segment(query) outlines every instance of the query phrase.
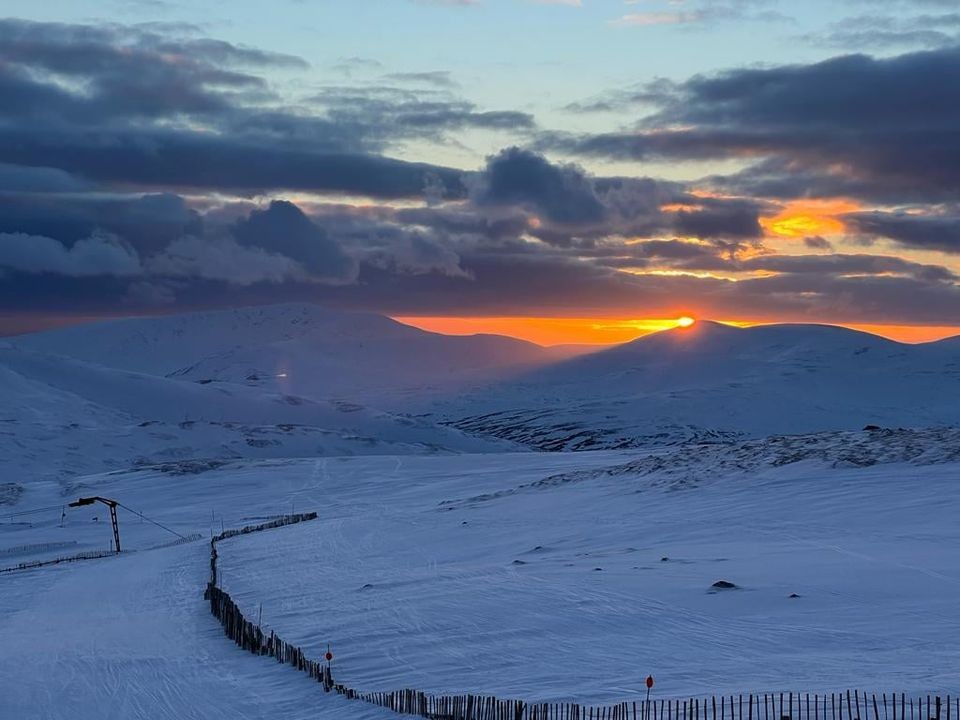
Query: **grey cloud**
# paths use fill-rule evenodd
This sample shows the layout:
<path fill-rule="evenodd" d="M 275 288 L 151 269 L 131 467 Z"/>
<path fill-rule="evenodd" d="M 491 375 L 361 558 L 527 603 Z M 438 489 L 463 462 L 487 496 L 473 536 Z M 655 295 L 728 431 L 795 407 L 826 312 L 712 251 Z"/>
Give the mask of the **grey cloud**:
<path fill-rule="evenodd" d="M 372 154 L 328 152 L 251 139 L 162 130 L 146 131 L 130 130 L 109 136 L 85 134 L 41 135 L 24 131 L 6 132 L 0 127 L 0 158 L 14 163 L 47 165 L 54 163 L 66 171 L 103 183 L 158 189 L 201 189 L 254 194 L 280 189 L 354 193 L 385 198 L 422 197 L 428 187 L 442 187 L 446 198 L 461 197 L 465 192 L 459 170 L 431 165 L 400 161 Z"/>
<path fill-rule="evenodd" d="M 760 256 L 739 262 L 738 266 L 744 270 L 764 270 L 790 274 L 843 275 L 881 275 L 890 273 L 911 276 L 923 281 L 954 283 L 960 279 L 955 273 L 941 266 L 911 262 L 898 257 L 866 254 L 831 254 L 827 255 L 782 255 Z"/>
<path fill-rule="evenodd" d="M 400 238 L 395 239 L 385 247 L 369 252 L 365 260 L 370 265 L 389 270 L 397 274 L 408 274 L 417 275 L 436 273 L 452 277 L 473 278 L 470 274 L 462 268 L 460 256 L 448 245 L 417 232 L 402 233 Z"/>
<path fill-rule="evenodd" d="M 759 239 L 763 234 L 759 221 L 757 203 L 733 200 L 722 203 L 710 202 L 708 206 L 700 210 L 692 211 L 681 210 L 676 215 L 676 229 L 678 233 L 703 238 L 732 238 Z"/>
<path fill-rule="evenodd" d="M 258 248 L 293 260 L 300 264 L 311 277 L 342 282 L 350 282 L 356 278 L 356 264 L 334 240 L 330 239 L 325 230 L 314 223 L 295 204 L 285 201 L 273 201 L 266 210 L 251 212 L 248 218 L 237 223 L 231 231 L 241 245 L 251 248 Z"/>
<path fill-rule="evenodd" d="M 202 307 L 308 300 L 344 307 L 399 314 L 515 314 L 518 308 L 531 315 L 607 315 L 638 307 L 652 315 L 672 309 L 680 297 L 691 311 L 723 317 L 747 316 L 797 320 L 829 318 L 841 322 L 889 322 L 950 324 L 960 315 L 960 285 L 902 267 L 895 273 L 870 274 L 853 264 L 854 273 L 805 271 L 784 267 L 774 275 L 731 282 L 715 277 L 624 274 L 608 266 L 617 264 L 616 255 L 587 262 L 553 248 L 541 253 L 527 245 L 522 252 L 475 252 L 466 247 L 459 255 L 463 275 L 438 272 L 398 272 L 387 263 L 361 263 L 357 284 L 329 285 L 293 281 L 242 285 L 200 278 L 174 286 L 159 278 L 148 281 L 149 286 L 169 289 L 175 298 L 174 307 Z M 73 312 L 112 313 L 122 303 L 132 311 L 148 306 L 133 304 L 129 282 L 62 277 L 55 283 L 46 276 L 13 275 L 0 284 L 0 308 L 63 309 L 61 297 L 68 292 Z M 731 267 L 730 260 L 707 253 L 690 260 L 690 267 L 711 262 Z M 651 263 L 639 253 L 633 268 Z M 664 248 L 649 248 L 651 254 L 672 252 Z M 148 288 L 140 287 L 138 293 L 149 296 Z M 171 296 L 160 291 L 159 299 Z"/>
<path fill-rule="evenodd" d="M 19 232 L 47 236 L 69 245 L 93 234 L 104 233 L 119 236 L 141 253 L 146 254 L 162 249 L 173 240 L 187 234 L 198 234 L 202 232 L 203 221 L 199 213 L 191 209 L 181 197 L 166 193 L 153 195 L 104 197 L 97 195 L 70 195 L 48 194 L 13 194 L 6 196 L 0 204 L 0 232 Z"/>
<path fill-rule="evenodd" d="M 108 236 L 93 236 L 79 240 L 69 247 L 51 238 L 20 233 L 0 233 L 0 270 L 5 269 L 31 274 L 47 273 L 77 277 L 100 276 L 111 276 L 122 277 L 139 275 L 142 271 L 139 258 L 132 248 L 115 238 Z"/>
<path fill-rule="evenodd" d="M 937 15 L 924 14 L 905 17 L 893 15 L 862 15 L 846 18 L 829 26 L 826 31 L 803 36 L 807 42 L 828 47 L 842 48 L 847 50 L 861 48 L 867 49 L 884 48 L 929 47 L 956 44 L 960 38 L 960 13 L 945 13 Z"/>
<path fill-rule="evenodd" d="M 960 215 L 934 215 L 875 211 L 877 212 L 854 213 L 845 215 L 843 220 L 864 235 L 887 238 L 905 247 L 929 250 L 936 250 L 947 253 L 960 254 Z"/>
<path fill-rule="evenodd" d="M 459 85 L 452 77 L 450 72 L 446 71 L 428 71 L 424 72 L 406 72 L 390 73 L 384 76 L 384 79 L 397 82 L 419 84 L 423 84 L 448 89 L 459 87 Z"/>
<path fill-rule="evenodd" d="M 394 85 L 345 86 L 327 86 L 309 99 L 322 107 L 327 118 L 339 124 L 355 129 L 368 138 L 403 137 L 422 137 L 430 133 L 443 132 L 473 127 L 491 130 L 530 131 L 536 127 L 532 115 L 516 111 L 482 111 L 473 103 L 451 94 L 448 86 L 441 85 L 435 80 L 433 84 L 441 89 L 415 89 Z M 434 77 L 432 73 L 417 74 Z M 445 77 L 444 73 L 435 77 Z"/>
<path fill-rule="evenodd" d="M 828 250 L 832 249 L 832 244 L 827 240 L 821 236 L 810 236 L 803 238 L 804 245 L 808 248 L 822 250 Z"/>
<path fill-rule="evenodd" d="M 162 252 L 150 258 L 147 263 L 147 271 L 151 275 L 167 278 L 181 278 L 217 280 L 231 284 L 245 286 L 263 282 L 278 283 L 289 281 L 309 282 L 313 279 L 309 272 L 298 262 L 282 254 L 269 252 L 261 248 L 240 246 L 233 239 L 224 237 L 202 238 L 188 236 L 174 241 Z M 163 287 L 166 299 L 173 297 L 172 289 L 154 281 L 151 285 L 138 285 L 133 292 L 142 293 L 149 287 L 156 288 Z"/>
<path fill-rule="evenodd" d="M 6 104 L 0 123 L 0 164 L 57 168 L 80 179 L 110 185 L 162 189 L 194 188 L 254 193 L 284 189 L 349 192 L 382 197 L 421 197 L 427 187 L 447 198 L 463 194 L 457 170 L 388 159 L 379 155 L 391 141 L 422 136 L 435 138 L 438 131 L 467 127 L 530 128 L 533 120 L 523 113 L 483 111 L 456 98 L 443 97 L 432 102 L 394 97 L 375 99 L 381 106 L 370 106 L 371 97 L 335 98 L 311 112 L 283 106 L 256 70 L 303 65 L 296 59 L 208 39 L 171 36 L 127 26 L 73 25 L 0 20 L 0 92 Z M 363 111 L 375 107 L 385 111 L 381 114 Z"/>
<path fill-rule="evenodd" d="M 549 163 L 543 156 L 512 147 L 488 159 L 487 166 L 472 195 L 474 202 L 481 206 L 488 205 L 517 205 L 529 207 L 549 220 L 563 224 L 582 225 L 600 222 L 605 217 L 605 209 L 597 197 L 592 184 L 581 169 L 574 166 L 560 166 Z"/>
<path fill-rule="evenodd" d="M 778 161 L 785 170 L 823 176 L 831 168 L 842 167 L 845 184 L 864 198 L 889 197 L 892 188 L 933 199 L 953 196 L 960 187 L 960 84 L 949 79 L 960 77 L 960 46 L 885 58 L 847 55 L 808 65 L 794 65 L 760 69 L 739 69 L 708 76 L 698 76 L 677 85 L 655 114 L 643 118 L 635 131 L 588 135 L 545 134 L 540 145 L 579 155 L 641 160 L 660 158 L 692 160 L 735 158 Z M 768 183 L 775 180 L 790 186 L 790 177 L 767 178 Z M 749 188 L 749 177 L 740 177 L 741 187 Z"/>
<path fill-rule="evenodd" d="M 56 193 L 79 192 L 92 189 L 91 184 L 56 167 L 34 167 L 0 163 L 0 194 L 15 193 Z"/>

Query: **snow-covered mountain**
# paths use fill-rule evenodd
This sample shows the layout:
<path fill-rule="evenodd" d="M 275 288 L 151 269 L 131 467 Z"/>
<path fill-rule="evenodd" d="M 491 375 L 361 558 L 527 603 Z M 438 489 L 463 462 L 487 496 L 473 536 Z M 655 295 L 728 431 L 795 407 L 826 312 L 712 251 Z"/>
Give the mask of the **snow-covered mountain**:
<path fill-rule="evenodd" d="M 380 400 L 470 384 L 546 362 L 556 355 L 533 344 L 497 336 L 449 337 L 425 332 L 377 315 L 337 312 L 311 305 L 281 305 L 149 318 L 114 320 L 10 338 L 0 344 L 0 470 L 24 480 L 61 478 L 138 464 L 212 458 L 317 456 L 445 451 L 472 452 L 512 449 L 512 444 L 469 436 L 423 419 L 381 410 Z"/>
<path fill-rule="evenodd" d="M 691 328 L 661 332 L 597 353 L 562 361 L 458 399 L 434 405 L 434 410 L 452 424 L 467 431 L 506 438 L 544 449 L 583 449 L 629 447 L 682 439 L 727 439 L 731 437 L 858 429 L 871 424 L 886 426 L 931 426 L 960 424 L 960 339 L 953 338 L 934 343 L 910 345 L 843 328 L 820 325 L 771 325 L 744 329 L 702 321 Z"/>
<path fill-rule="evenodd" d="M 316 400 L 240 384 L 191 381 L 110 368 L 61 356 L 10 348 L 0 348 L 0 474 L 23 483 L 47 479 L 60 479 L 93 472 L 181 460 L 399 454 L 446 451 L 475 452 L 509 449 L 503 443 L 468 436 L 425 420 L 377 410 L 361 404 L 339 400 Z"/>
<path fill-rule="evenodd" d="M 311 304 L 285 304 L 155 317 L 112 320 L 21 336 L 7 340 L 15 347 L 61 355 L 109 367 L 200 382 L 215 381 L 247 384 L 276 392 L 319 398 L 379 399 L 384 395 L 414 394 L 439 389 L 455 389 L 515 370 L 557 360 L 558 352 L 528 342 L 495 335 L 449 336 L 426 332 L 380 315 L 337 311 Z"/>
<path fill-rule="evenodd" d="M 639 447 L 689 440 L 722 441 L 736 438 L 880 426 L 960 425 L 960 338 L 912 346 L 833 326 L 785 325 L 742 329 L 709 322 L 656 334 L 602 351 L 577 356 L 498 336 L 451 337 L 422 331 L 378 315 L 337 312 L 311 305 L 280 305 L 160 317 L 109 321 L 11 338 L 0 344 L 0 451 L 0 465 L 32 477 L 62 477 L 138 464 L 212 458 L 318 456 L 436 451 L 481 452 L 528 447 L 557 450 Z"/>

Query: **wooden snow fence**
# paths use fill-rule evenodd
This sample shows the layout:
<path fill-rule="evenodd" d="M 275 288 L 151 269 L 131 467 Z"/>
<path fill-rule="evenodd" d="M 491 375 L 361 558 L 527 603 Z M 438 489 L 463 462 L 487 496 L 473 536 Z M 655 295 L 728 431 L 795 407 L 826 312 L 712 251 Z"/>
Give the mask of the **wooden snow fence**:
<path fill-rule="evenodd" d="M 225 532 L 211 539 L 211 577 L 205 597 L 210 603 L 211 612 L 221 623 L 227 636 L 243 649 L 253 654 L 270 657 L 279 663 L 288 664 L 323 686 L 324 690 L 400 713 L 438 720 L 960 720 L 960 698 L 927 695 L 909 698 L 905 693 L 877 694 L 849 690 L 837 693 L 807 694 L 790 692 L 730 695 L 685 699 L 636 700 L 605 706 L 589 706 L 573 703 L 540 703 L 478 695 L 433 695 L 412 689 L 383 692 L 362 692 L 335 681 L 328 662 L 310 659 L 301 648 L 286 642 L 272 631 L 268 634 L 245 617 L 231 597 L 217 585 L 217 543 L 228 538 L 315 519 L 316 512 L 281 517 L 268 523 Z"/>
<path fill-rule="evenodd" d="M 67 556 L 61 556 L 56 558 L 50 559 L 21 562 L 15 566 L 0 568 L 0 573 L 5 573 L 38 568 L 67 563 L 111 557 L 117 554 L 113 551 L 100 550 L 98 551 L 89 551 Z"/>

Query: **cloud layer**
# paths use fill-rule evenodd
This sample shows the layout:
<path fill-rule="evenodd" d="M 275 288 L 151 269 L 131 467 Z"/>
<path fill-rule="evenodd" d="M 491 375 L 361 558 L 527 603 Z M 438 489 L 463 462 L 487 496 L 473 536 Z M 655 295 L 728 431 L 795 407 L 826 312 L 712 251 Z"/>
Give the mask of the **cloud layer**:
<path fill-rule="evenodd" d="M 806 65 L 732 69 L 723 73 L 628 87 L 570 106 L 575 110 L 617 110 L 633 115 L 622 130 L 593 133 L 552 132 L 525 110 L 483 108 L 462 97 L 460 84 L 446 71 L 386 72 L 377 64 L 362 65 L 375 81 L 313 85 L 299 96 L 278 90 L 277 78 L 310 70 L 301 59 L 169 29 L 2 21 L 0 35 L 0 310 L 9 313 L 111 313 L 304 299 L 397 314 L 662 316 L 686 311 L 731 318 L 946 324 L 960 318 L 956 256 L 960 254 L 960 82 L 960 49 L 952 46 L 882 58 L 849 54 Z M 396 159 L 401 147 L 442 147 L 478 132 L 504 134 L 503 148 L 474 169 Z M 645 161 L 705 164 L 735 160 L 738 169 L 680 183 L 644 175 Z M 590 172 L 582 165 L 600 160 L 633 165 L 631 176 Z"/>

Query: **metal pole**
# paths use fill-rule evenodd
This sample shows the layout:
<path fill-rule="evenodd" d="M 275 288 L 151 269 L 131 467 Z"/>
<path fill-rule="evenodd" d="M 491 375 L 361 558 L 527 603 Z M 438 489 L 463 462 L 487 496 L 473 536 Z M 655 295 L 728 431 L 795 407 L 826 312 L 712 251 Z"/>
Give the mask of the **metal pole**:
<path fill-rule="evenodd" d="M 116 553 L 120 553 L 121 549 L 117 515 L 116 503 L 109 504 L 113 532 L 115 544 L 115 549 Z"/>

